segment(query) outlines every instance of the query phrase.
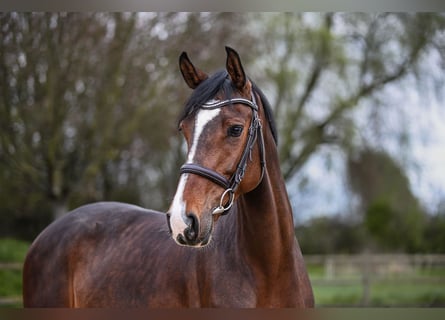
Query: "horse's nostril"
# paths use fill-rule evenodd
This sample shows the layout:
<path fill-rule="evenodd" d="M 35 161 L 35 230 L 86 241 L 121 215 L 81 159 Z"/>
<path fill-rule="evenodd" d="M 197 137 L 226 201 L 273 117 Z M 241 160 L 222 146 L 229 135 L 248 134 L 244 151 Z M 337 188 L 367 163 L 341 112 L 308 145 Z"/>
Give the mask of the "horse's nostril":
<path fill-rule="evenodd" d="M 187 222 L 188 228 L 184 231 L 185 239 L 192 243 L 196 242 L 197 239 L 199 234 L 199 221 L 196 215 L 192 213 L 188 213 L 187 216 L 188 220 Z"/>

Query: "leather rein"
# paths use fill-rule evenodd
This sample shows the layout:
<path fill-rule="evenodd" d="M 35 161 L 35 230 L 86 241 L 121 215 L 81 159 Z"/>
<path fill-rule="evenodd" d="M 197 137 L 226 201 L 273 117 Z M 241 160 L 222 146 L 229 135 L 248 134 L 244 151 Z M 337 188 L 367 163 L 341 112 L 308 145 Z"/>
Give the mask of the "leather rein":
<path fill-rule="evenodd" d="M 211 110 L 221 108 L 230 105 L 241 104 L 251 108 L 252 112 L 252 117 L 248 133 L 246 144 L 236 170 L 229 179 L 214 170 L 207 168 L 198 164 L 190 163 L 184 164 L 180 169 L 180 174 L 193 174 L 201 176 L 209 180 L 225 189 L 221 197 L 219 206 L 214 209 L 212 215 L 222 214 L 221 215 L 227 214 L 229 209 L 232 207 L 234 200 L 234 195 L 240 184 L 244 176 L 247 167 L 248 161 L 252 161 L 252 152 L 255 142 L 258 141 L 260 156 L 261 174 L 259 182 L 261 182 L 264 175 L 266 161 L 265 160 L 265 151 L 261 120 L 258 114 L 258 106 L 256 102 L 254 94 L 252 92 L 252 101 L 242 98 L 237 98 L 229 99 L 213 103 L 207 103 L 201 106 L 201 109 Z M 228 202 L 224 202 L 228 196 Z"/>

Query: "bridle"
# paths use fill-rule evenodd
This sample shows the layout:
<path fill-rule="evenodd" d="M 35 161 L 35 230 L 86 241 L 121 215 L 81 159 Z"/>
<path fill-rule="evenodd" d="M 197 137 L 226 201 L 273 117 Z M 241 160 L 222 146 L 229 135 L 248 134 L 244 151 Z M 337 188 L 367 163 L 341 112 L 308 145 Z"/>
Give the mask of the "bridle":
<path fill-rule="evenodd" d="M 234 200 L 234 195 L 244 177 L 248 162 L 248 160 L 252 161 L 252 150 L 256 141 L 258 142 L 260 156 L 261 174 L 259 182 L 261 182 L 264 175 L 265 163 L 264 139 L 263 137 L 261 120 L 258 114 L 258 106 L 254 95 L 252 91 L 252 101 L 242 98 L 234 98 L 221 101 L 214 103 L 206 103 L 199 108 L 209 110 L 216 109 L 235 104 L 241 104 L 251 108 L 252 112 L 252 117 L 248 133 L 247 141 L 240 160 L 235 171 L 229 179 L 214 170 L 207 168 L 198 164 L 190 163 L 184 164 L 180 169 L 180 174 L 195 174 L 206 178 L 225 189 L 221 197 L 219 206 L 214 209 L 212 213 L 214 215 L 220 214 L 222 215 L 226 214 L 233 204 Z M 224 203 L 227 196 L 229 201 Z"/>

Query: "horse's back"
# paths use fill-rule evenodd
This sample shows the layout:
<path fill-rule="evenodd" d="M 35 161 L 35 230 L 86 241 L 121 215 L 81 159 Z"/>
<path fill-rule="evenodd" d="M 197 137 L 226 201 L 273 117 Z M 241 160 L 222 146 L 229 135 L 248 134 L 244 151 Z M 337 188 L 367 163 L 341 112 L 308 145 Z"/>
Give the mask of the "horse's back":
<path fill-rule="evenodd" d="M 23 275 L 23 298 L 25 307 L 48 307 L 75 306 L 77 303 L 74 286 L 83 285 L 94 280 L 89 278 L 90 273 L 85 269 L 86 265 L 94 269 L 106 268 L 107 257 L 117 256 L 112 250 L 120 250 L 119 254 L 125 260 L 131 254 L 135 255 L 135 252 L 123 252 L 122 243 L 139 242 L 132 247 L 140 250 L 142 238 L 147 240 L 163 238 L 168 239 L 168 230 L 165 221 L 165 216 L 161 213 L 144 209 L 136 206 L 114 202 L 101 202 L 80 207 L 53 222 L 38 236 L 31 246 L 25 260 Z"/>

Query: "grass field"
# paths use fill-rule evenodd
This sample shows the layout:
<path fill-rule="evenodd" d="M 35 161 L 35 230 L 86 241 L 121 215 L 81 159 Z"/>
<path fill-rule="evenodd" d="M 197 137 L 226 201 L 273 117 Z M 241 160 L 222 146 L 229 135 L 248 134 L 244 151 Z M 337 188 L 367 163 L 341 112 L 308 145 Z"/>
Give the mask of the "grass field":
<path fill-rule="evenodd" d="M 342 306 L 353 307 L 365 306 L 370 307 L 445 307 L 445 266 L 431 270 L 415 270 L 409 273 L 399 275 L 373 276 L 370 277 L 366 300 L 363 279 L 360 275 L 354 274 L 344 274 L 332 279 L 327 279 L 322 266 L 316 266 L 308 266 L 309 273 L 313 287 L 316 305 L 320 307 L 340 307 Z"/>
<path fill-rule="evenodd" d="M 445 307 L 445 264 L 435 268 L 410 270 L 411 272 L 388 276 L 371 278 L 369 287 L 368 300 L 366 306 L 373 307 L 417 307 L 434 306 Z M 312 283 L 317 307 L 356 307 L 365 305 L 363 300 L 364 288 L 361 275 L 344 273 L 332 278 L 327 277 L 325 265 L 321 264 L 308 264 L 308 270 Z M 0 292 L 0 307 L 21 307 L 22 278 L 20 269 L 7 267 L 12 263 L 21 265 L 28 249 L 30 243 L 9 239 L 0 239 L 0 267 Z"/>
<path fill-rule="evenodd" d="M 22 277 L 21 270 L 14 267 L 11 268 L 4 264 L 22 264 L 29 246 L 29 243 L 12 239 L 0 239 L 0 264 L 5 267 L 0 268 L 0 307 L 10 306 L 11 307 L 21 307 L 22 281 Z"/>
<path fill-rule="evenodd" d="M 359 281 L 347 285 L 329 284 L 321 284 L 314 281 L 313 288 L 317 307 L 338 307 L 345 306 L 349 307 L 356 306 L 383 307 L 445 307 L 445 287 L 443 283 L 415 284 L 417 283 L 393 283 L 385 281 L 372 284 L 370 287 L 370 296 L 368 304 L 363 303 L 363 286 Z"/>

